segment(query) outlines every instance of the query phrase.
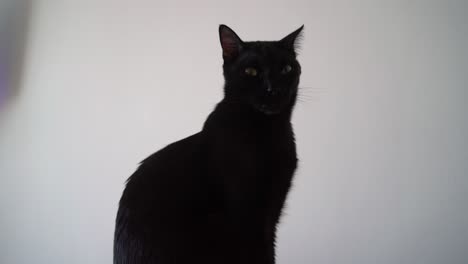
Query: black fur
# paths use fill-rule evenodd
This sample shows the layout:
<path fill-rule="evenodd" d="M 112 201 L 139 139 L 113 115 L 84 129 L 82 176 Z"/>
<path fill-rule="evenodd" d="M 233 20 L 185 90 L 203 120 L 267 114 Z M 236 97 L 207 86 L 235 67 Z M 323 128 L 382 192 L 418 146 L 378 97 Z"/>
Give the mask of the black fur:
<path fill-rule="evenodd" d="M 219 264 L 275 264 L 275 238 L 276 228 L 297 164 L 294 136 L 290 120 L 296 98 L 301 68 L 296 59 L 295 46 L 302 27 L 279 41 L 244 42 L 227 26 L 221 25 L 219 29 L 224 61 L 225 97 L 208 117 L 201 132 L 171 144 L 144 160 L 134 174 L 129 178 L 121 199 L 116 221 L 114 245 L 114 264 L 184 264 L 188 263 Z M 257 76 L 247 75 L 245 69 L 250 67 L 256 70 Z"/>

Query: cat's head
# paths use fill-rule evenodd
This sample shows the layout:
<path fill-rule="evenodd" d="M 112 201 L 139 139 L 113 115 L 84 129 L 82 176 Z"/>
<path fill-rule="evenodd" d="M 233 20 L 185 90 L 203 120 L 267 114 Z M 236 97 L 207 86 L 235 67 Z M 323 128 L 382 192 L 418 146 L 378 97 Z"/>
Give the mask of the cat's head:
<path fill-rule="evenodd" d="M 250 105 L 259 112 L 269 115 L 277 114 L 283 111 L 292 109 L 295 103 L 301 70 L 300 65 L 296 59 L 296 51 L 303 26 L 282 39 L 278 41 L 262 41 L 246 42 L 242 41 L 234 31 L 225 25 L 220 25 L 219 30 L 220 40 L 223 52 L 223 56 L 224 62 L 223 66 L 225 81 L 225 100 L 239 102 Z"/>

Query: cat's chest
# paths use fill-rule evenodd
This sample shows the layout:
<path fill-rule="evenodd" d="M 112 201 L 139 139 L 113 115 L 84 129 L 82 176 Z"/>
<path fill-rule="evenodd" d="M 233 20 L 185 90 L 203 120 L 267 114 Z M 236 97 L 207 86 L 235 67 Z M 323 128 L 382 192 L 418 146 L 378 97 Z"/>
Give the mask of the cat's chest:
<path fill-rule="evenodd" d="M 272 142 L 264 139 L 260 139 L 252 137 L 219 137 L 213 149 L 208 167 L 214 180 L 219 184 L 216 186 L 222 186 L 222 198 L 229 204 L 236 206 L 242 206 L 246 211 L 249 207 L 255 212 L 261 213 L 268 208 L 281 208 L 281 202 L 284 198 L 289 188 L 296 166 L 296 157 L 294 141 L 286 138 Z"/>
<path fill-rule="evenodd" d="M 289 137 L 262 137 L 257 135 L 247 134 L 235 134 L 237 135 L 228 134 L 217 138 L 212 152 L 212 158 L 215 162 L 217 168 L 225 170 L 240 173 L 261 175 L 266 174 L 273 176 L 291 172 L 295 167 L 296 159 L 296 152 L 293 138 Z"/>

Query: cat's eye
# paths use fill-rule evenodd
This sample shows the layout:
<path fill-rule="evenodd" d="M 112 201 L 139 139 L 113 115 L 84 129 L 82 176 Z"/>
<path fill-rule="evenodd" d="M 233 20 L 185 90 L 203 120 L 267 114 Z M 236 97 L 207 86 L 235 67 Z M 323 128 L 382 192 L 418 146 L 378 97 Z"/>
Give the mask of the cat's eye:
<path fill-rule="evenodd" d="M 254 77 L 257 76 L 258 73 L 256 69 L 252 67 L 248 67 L 245 69 L 245 73 L 246 75 Z"/>
<path fill-rule="evenodd" d="M 286 74 L 290 72 L 292 70 L 292 66 L 288 64 L 286 65 L 285 65 L 281 71 L 282 74 Z"/>

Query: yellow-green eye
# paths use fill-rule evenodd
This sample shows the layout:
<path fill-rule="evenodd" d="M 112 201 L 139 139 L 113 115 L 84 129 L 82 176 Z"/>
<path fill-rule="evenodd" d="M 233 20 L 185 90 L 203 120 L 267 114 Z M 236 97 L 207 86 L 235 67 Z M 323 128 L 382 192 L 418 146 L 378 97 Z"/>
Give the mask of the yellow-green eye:
<path fill-rule="evenodd" d="M 288 73 L 292 70 L 292 66 L 288 64 L 289 65 L 285 65 L 282 70 L 281 73 L 284 74 Z"/>
<path fill-rule="evenodd" d="M 256 74 L 258 74 L 256 69 L 252 67 L 249 67 L 245 69 L 245 74 L 246 74 L 253 77 L 256 76 L 258 75 Z"/>

